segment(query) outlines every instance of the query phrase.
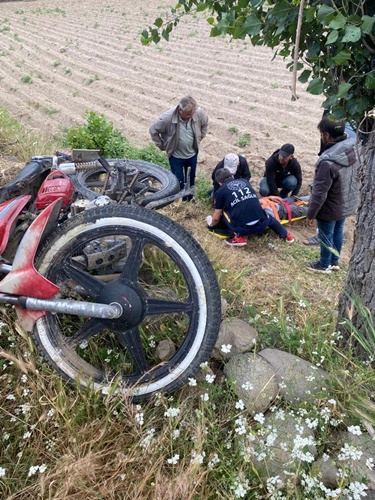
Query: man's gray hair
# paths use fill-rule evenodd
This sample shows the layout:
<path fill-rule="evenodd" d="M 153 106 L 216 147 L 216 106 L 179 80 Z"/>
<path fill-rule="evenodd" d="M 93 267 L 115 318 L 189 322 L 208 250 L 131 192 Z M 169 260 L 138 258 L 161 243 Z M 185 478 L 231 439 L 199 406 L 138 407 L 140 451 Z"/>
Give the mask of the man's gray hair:
<path fill-rule="evenodd" d="M 182 98 L 179 103 L 179 110 L 180 108 L 182 112 L 189 111 L 192 109 L 196 109 L 197 107 L 197 103 L 193 97 L 189 96 L 186 96 Z"/>

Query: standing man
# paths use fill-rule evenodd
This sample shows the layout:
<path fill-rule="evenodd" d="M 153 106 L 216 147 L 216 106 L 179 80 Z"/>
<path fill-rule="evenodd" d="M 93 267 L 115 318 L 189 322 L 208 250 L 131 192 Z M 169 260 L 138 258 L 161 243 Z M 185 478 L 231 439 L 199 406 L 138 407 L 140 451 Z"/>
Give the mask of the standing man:
<path fill-rule="evenodd" d="M 222 168 L 217 171 L 215 179 L 221 187 L 216 191 L 214 201 L 215 209 L 212 217 L 207 218 L 208 227 L 214 227 L 222 220 L 235 236 L 233 238 L 226 240 L 227 244 L 233 246 L 244 246 L 247 244 L 246 237 L 248 235 L 262 234 L 268 226 L 281 238 L 290 243 L 294 242 L 293 235 L 285 229 L 286 228 L 272 216 L 269 216 L 262 208 L 255 191 L 247 180 L 243 179 L 235 179 L 228 169 Z"/>
<path fill-rule="evenodd" d="M 286 198 L 291 191 L 291 196 L 297 196 L 300 190 L 302 183 L 302 172 L 301 167 L 298 161 L 294 156 L 295 147 L 291 144 L 284 144 L 281 148 L 275 151 L 266 161 L 265 165 L 266 167 L 264 175 L 260 183 L 260 194 L 263 196 L 271 196 L 269 195 L 279 196 L 282 198 Z M 282 190 L 279 192 L 279 187 Z"/>
<path fill-rule="evenodd" d="M 186 179 L 188 169 L 190 166 L 190 186 L 194 185 L 195 181 L 198 151 L 201 140 L 206 136 L 208 125 L 208 117 L 202 108 L 198 107 L 196 102 L 191 96 L 187 96 L 181 99 L 177 107 L 172 108 L 164 113 L 150 126 L 149 130 L 152 140 L 159 149 L 167 153 L 172 173 L 177 177 L 180 183 L 180 188 L 183 189 Z M 193 196 L 188 196 L 184 201 L 190 200 Z"/>
<path fill-rule="evenodd" d="M 317 222 L 320 247 L 320 260 L 308 263 L 308 270 L 323 273 L 339 270 L 339 259 L 343 241 L 343 230 L 346 217 L 355 213 L 359 204 L 359 189 L 357 175 L 359 164 L 354 138 L 347 138 L 345 131 L 345 124 L 336 122 L 327 117 L 319 123 L 318 128 L 320 132 L 322 147 L 319 158 L 315 166 L 315 171 L 307 218 L 307 224 L 313 228 L 315 218 Z"/>

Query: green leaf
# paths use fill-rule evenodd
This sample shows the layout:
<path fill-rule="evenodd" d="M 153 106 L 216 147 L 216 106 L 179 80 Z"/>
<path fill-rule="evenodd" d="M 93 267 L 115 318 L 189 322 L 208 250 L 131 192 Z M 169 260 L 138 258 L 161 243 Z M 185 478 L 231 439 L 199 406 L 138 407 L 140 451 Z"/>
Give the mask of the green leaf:
<path fill-rule="evenodd" d="M 313 21 L 314 21 L 315 17 L 316 8 L 314 7 L 308 7 L 310 8 L 306 9 L 305 14 L 304 12 L 305 20 L 308 24 L 309 23 Z"/>
<path fill-rule="evenodd" d="M 156 28 L 160 28 L 161 27 L 163 23 L 163 19 L 159 17 L 160 18 L 158 18 L 154 21 L 154 25 L 158 27 Z"/>
<path fill-rule="evenodd" d="M 283 48 L 285 49 L 281 49 L 278 53 L 279 56 L 286 57 L 290 56 L 291 52 L 289 49 Z"/>
<path fill-rule="evenodd" d="M 287 18 L 289 14 L 293 9 L 289 3 L 284 0 L 278 0 L 272 10 L 272 16 L 276 18 L 278 22 L 285 21 Z"/>
<path fill-rule="evenodd" d="M 345 34 L 343 38 L 342 37 L 342 42 L 346 43 L 347 42 L 352 42 L 352 43 L 357 41 L 360 40 L 361 36 L 361 30 L 360 28 L 353 25 L 348 25 L 345 30 Z"/>
<path fill-rule="evenodd" d="M 302 83 L 306 83 L 308 80 L 311 74 L 311 70 L 304 70 L 301 74 L 300 76 L 299 74 L 298 81 L 300 81 Z"/>
<path fill-rule="evenodd" d="M 374 70 L 370 73 L 366 75 L 364 84 L 365 88 L 369 89 L 370 90 L 374 90 L 375 88 L 375 70 Z"/>
<path fill-rule="evenodd" d="M 324 84 L 319 78 L 314 78 L 309 84 L 307 88 L 307 91 L 312 94 L 317 95 L 321 94 L 323 92 Z"/>
<path fill-rule="evenodd" d="M 166 29 L 165 28 L 162 32 L 162 36 L 168 43 L 169 39 L 169 32 L 171 32 Z"/>
<path fill-rule="evenodd" d="M 341 65 L 347 65 L 351 58 L 352 52 L 346 49 L 345 49 L 341 51 L 333 57 L 332 58 L 335 63 L 340 66 Z"/>
<path fill-rule="evenodd" d="M 328 27 L 334 30 L 337 30 L 342 29 L 345 27 L 347 20 L 340 12 L 339 14 L 335 16 L 329 24 Z"/>
<path fill-rule="evenodd" d="M 327 38 L 325 45 L 329 45 L 334 43 L 338 38 L 339 32 L 336 30 L 334 30 L 330 32 Z"/>
<path fill-rule="evenodd" d="M 331 17 L 334 12 L 335 12 L 333 8 L 327 5 L 323 4 L 319 9 L 317 15 L 317 21 L 322 24 L 325 25 L 329 24 L 330 17 Z"/>
<path fill-rule="evenodd" d="M 207 22 L 211 25 L 213 25 L 215 21 L 214 17 L 209 17 L 208 19 L 207 17 Z"/>
<path fill-rule="evenodd" d="M 249 36 L 256 35 L 261 31 L 262 25 L 258 18 L 254 15 L 250 15 L 245 21 L 243 26 L 246 32 Z"/>
<path fill-rule="evenodd" d="M 339 98 L 343 98 L 348 92 L 352 86 L 352 84 L 348 83 L 343 83 L 339 85 L 338 92 L 337 94 Z"/>
<path fill-rule="evenodd" d="M 361 28 L 363 33 L 367 34 L 371 34 L 375 20 L 375 17 L 371 17 L 369 16 L 365 15 L 361 18 L 363 22 Z"/>
<path fill-rule="evenodd" d="M 207 4 L 203 2 L 199 3 L 196 9 L 197 12 L 203 11 L 207 8 Z"/>

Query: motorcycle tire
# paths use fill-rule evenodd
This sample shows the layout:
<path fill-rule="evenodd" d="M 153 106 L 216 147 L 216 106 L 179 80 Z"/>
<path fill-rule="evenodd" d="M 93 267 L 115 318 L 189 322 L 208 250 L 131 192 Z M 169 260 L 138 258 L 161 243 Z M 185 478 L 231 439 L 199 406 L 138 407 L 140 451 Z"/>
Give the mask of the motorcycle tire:
<path fill-rule="evenodd" d="M 170 196 L 177 194 L 180 190 L 180 185 L 176 176 L 170 171 L 158 165 L 146 161 L 129 159 L 128 162 L 131 167 L 136 167 L 140 173 L 134 186 L 134 190 L 137 192 L 141 191 L 145 186 L 149 186 L 145 196 L 139 204 L 146 207 L 148 203 L 161 200 Z M 107 173 L 103 167 L 99 167 L 85 171 L 81 171 L 72 176 L 72 180 L 78 193 L 89 200 L 94 200 L 102 191 L 104 184 L 103 179 Z M 118 160 L 109 158 L 108 162 L 111 166 Z M 130 201 L 132 197 L 127 197 L 124 201 Z"/>
<path fill-rule="evenodd" d="M 114 383 L 117 391 L 124 391 L 136 399 L 145 399 L 158 392 L 171 392 L 181 387 L 199 370 L 201 363 L 208 360 L 217 338 L 221 317 L 221 300 L 216 276 L 209 259 L 194 238 L 183 228 L 173 221 L 157 212 L 140 207 L 128 205 L 117 207 L 111 206 L 87 210 L 62 224 L 38 251 L 35 261 L 39 272 L 60 287 L 59 298 L 122 304 L 125 313 L 117 320 L 106 320 L 61 314 L 48 313 L 36 321 L 32 336 L 46 361 L 64 377 L 83 386 L 92 385 L 105 393 Z M 91 255 L 88 249 L 94 249 Z"/>

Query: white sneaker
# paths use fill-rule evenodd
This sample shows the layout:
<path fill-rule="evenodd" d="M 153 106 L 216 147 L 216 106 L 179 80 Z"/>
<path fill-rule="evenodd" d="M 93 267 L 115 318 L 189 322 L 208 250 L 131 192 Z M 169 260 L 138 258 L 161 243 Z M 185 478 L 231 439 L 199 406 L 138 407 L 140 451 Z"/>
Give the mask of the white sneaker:
<path fill-rule="evenodd" d="M 212 222 L 212 216 L 210 215 L 209 214 L 206 218 L 206 220 L 207 226 L 211 226 Z"/>

